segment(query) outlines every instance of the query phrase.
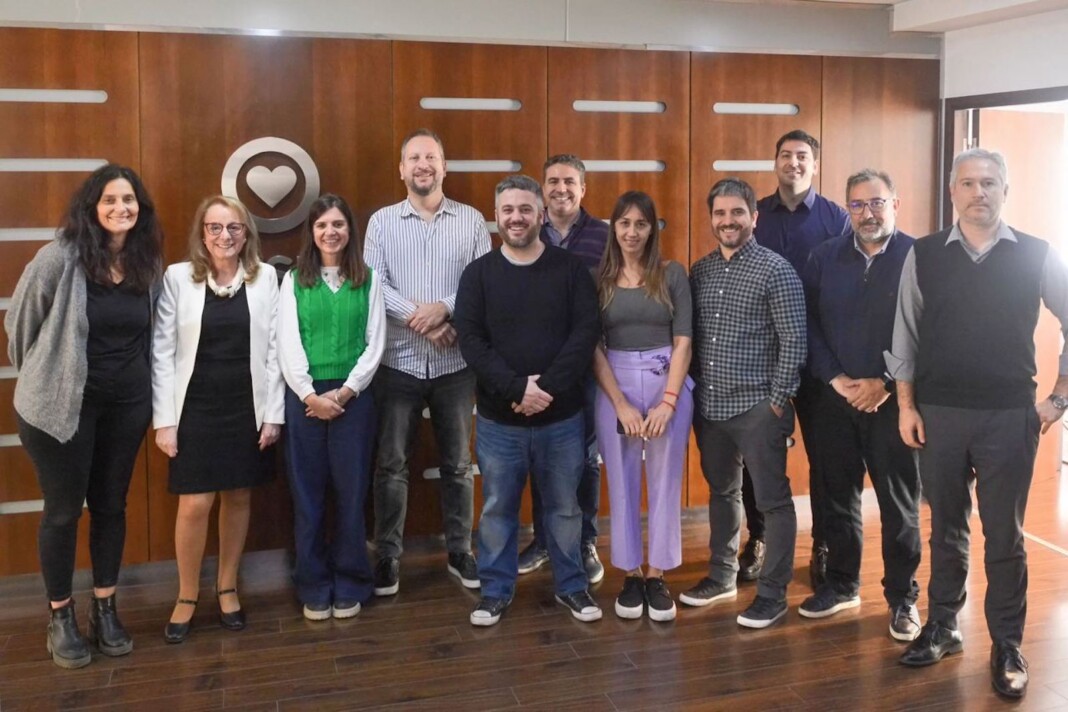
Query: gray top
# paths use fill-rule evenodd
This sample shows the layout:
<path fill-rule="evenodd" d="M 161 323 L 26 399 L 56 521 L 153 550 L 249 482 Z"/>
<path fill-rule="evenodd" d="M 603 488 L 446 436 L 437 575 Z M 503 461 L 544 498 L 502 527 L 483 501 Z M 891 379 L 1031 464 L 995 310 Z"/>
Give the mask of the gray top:
<path fill-rule="evenodd" d="M 25 269 L 19 280 L 4 320 L 4 327 L 8 336 L 8 356 L 18 372 L 13 401 L 15 410 L 26 422 L 62 442 L 70 441 L 77 429 L 88 369 L 86 348 L 89 330 L 86 308 L 87 302 L 86 278 L 75 249 L 56 239 L 41 248 Z M 151 306 L 159 286 L 154 284 L 147 297 Z"/>
<path fill-rule="evenodd" d="M 689 282 L 684 268 L 678 262 L 670 261 L 665 266 L 665 281 L 675 311 L 649 297 L 643 288 L 616 288 L 612 299 L 607 308 L 602 311 L 602 326 L 605 344 L 608 349 L 627 351 L 649 350 L 673 345 L 673 338 L 677 336 L 692 337 L 692 302 Z"/>
<path fill-rule="evenodd" d="M 924 307 L 922 294 L 918 284 L 914 251 L 910 251 L 903 265 L 898 297 L 897 312 L 893 332 L 892 351 L 885 351 L 884 355 L 890 375 L 896 380 L 914 382 L 915 363 L 918 346 L 918 328 Z M 1040 288 L 1041 300 L 1060 322 L 1065 339 L 1059 359 L 1059 375 L 1068 375 L 1068 271 L 1056 251 L 1050 247 L 1043 267 Z M 954 225 L 945 243 L 958 242 L 975 264 L 984 261 L 998 242 L 1002 240 L 1017 242 L 1016 236 L 1005 223 L 1001 221 L 994 239 L 982 252 L 977 252 L 963 238 L 958 225 Z"/>

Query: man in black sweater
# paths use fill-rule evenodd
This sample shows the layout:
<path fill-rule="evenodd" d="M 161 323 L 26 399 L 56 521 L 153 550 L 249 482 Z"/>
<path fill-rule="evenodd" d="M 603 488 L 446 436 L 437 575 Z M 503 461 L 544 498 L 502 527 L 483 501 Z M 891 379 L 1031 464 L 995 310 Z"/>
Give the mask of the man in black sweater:
<path fill-rule="evenodd" d="M 1068 273 L 1048 243 L 1009 227 L 999 217 L 1007 192 L 1007 170 L 1001 154 L 973 148 L 955 157 L 950 178 L 950 196 L 960 220 L 953 228 L 918 240 L 903 264 L 892 350 L 885 359 L 898 385 L 900 435 L 907 445 L 918 450 L 923 491 L 931 510 L 931 570 L 928 621 L 900 659 L 901 664 L 924 667 L 963 649 L 963 639 L 957 627 L 957 615 L 964 603 L 969 549 L 970 486 L 974 481 L 985 542 L 986 595 L 985 614 L 993 644 L 990 660 L 993 688 L 1009 698 L 1023 697 L 1028 681 L 1027 664 L 1020 652 L 1026 609 L 1027 570 L 1022 528 L 1040 432 L 1061 420 L 1068 403 L 1068 349 L 1062 350 L 1058 379 L 1051 395 L 1036 404 L 1034 333 L 1043 301 L 1068 332 Z"/>
<path fill-rule="evenodd" d="M 483 597 L 469 618 L 472 626 L 494 625 L 513 598 L 518 571 L 518 533 L 520 502 L 528 471 L 538 484 L 558 603 L 567 606 L 578 621 L 600 620 L 602 611 L 590 595 L 581 554 L 582 513 L 576 496 L 584 462 L 583 388 L 599 333 L 598 301 L 591 276 L 581 260 L 562 249 L 547 245 L 539 239 L 544 199 L 538 182 L 519 174 L 502 180 L 496 188 L 496 218 L 503 245 L 473 262 L 464 271 L 458 289 L 454 316 L 461 352 L 477 377 L 477 455 L 483 483 L 483 508 L 479 525 L 479 572 Z"/>

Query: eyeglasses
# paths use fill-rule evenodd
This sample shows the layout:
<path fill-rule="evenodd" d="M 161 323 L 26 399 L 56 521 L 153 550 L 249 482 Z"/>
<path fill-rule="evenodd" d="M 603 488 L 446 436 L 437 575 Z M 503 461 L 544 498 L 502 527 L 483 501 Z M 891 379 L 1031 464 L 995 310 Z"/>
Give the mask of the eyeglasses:
<path fill-rule="evenodd" d="M 219 223 L 204 223 L 205 230 L 212 236 L 217 236 L 221 234 L 224 229 L 233 237 L 238 237 L 245 233 L 246 227 L 243 223 L 230 223 L 225 226 Z"/>
<path fill-rule="evenodd" d="M 856 200 L 847 202 L 847 206 L 850 213 L 859 215 L 863 213 L 866 207 L 870 209 L 872 213 L 878 213 L 882 212 L 890 201 L 882 198 L 874 198 L 867 201 Z"/>

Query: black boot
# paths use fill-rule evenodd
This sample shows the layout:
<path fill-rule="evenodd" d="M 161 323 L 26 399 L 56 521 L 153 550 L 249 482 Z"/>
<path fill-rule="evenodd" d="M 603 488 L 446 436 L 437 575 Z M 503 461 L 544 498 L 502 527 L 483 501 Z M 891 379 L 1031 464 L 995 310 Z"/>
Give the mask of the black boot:
<path fill-rule="evenodd" d="M 126 655 L 133 650 L 133 642 L 118 617 L 115 605 L 115 593 L 105 598 L 93 597 L 90 604 L 87 637 L 92 644 L 96 645 L 101 653 L 113 657 Z"/>
<path fill-rule="evenodd" d="M 68 669 L 82 668 L 91 662 L 91 654 L 88 644 L 79 631 L 75 614 L 74 600 L 70 599 L 62 608 L 50 608 L 51 619 L 48 627 L 47 648 L 55 664 L 60 667 Z"/>

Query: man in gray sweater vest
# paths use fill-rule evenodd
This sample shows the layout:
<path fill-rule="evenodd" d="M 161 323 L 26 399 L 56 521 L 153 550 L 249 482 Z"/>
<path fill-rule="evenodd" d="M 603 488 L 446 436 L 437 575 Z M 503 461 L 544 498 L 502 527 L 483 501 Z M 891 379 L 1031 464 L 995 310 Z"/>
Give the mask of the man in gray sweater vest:
<path fill-rule="evenodd" d="M 974 480 L 985 539 L 986 596 L 985 615 L 993 643 L 990 662 L 994 690 L 1009 698 L 1023 697 L 1028 683 L 1027 664 L 1020 652 L 1026 609 L 1027 570 L 1022 528 L 1039 435 L 1061 419 L 1068 404 L 1068 348 L 1062 350 L 1058 379 L 1051 396 L 1036 403 L 1034 332 L 1043 301 L 1068 332 L 1068 272 L 1046 242 L 1008 227 L 999 217 L 1007 192 L 1007 170 L 1001 154 L 974 148 L 955 157 L 950 178 L 950 194 L 960 221 L 952 228 L 917 241 L 903 266 L 891 353 L 885 355 L 891 375 L 897 380 L 900 434 L 906 444 L 918 450 L 923 491 L 931 510 L 931 570 L 928 619 L 920 634 L 899 659 L 906 666 L 927 666 L 963 649 L 963 639 L 957 627 L 957 615 L 964 603 L 968 564 L 971 485 Z"/>

